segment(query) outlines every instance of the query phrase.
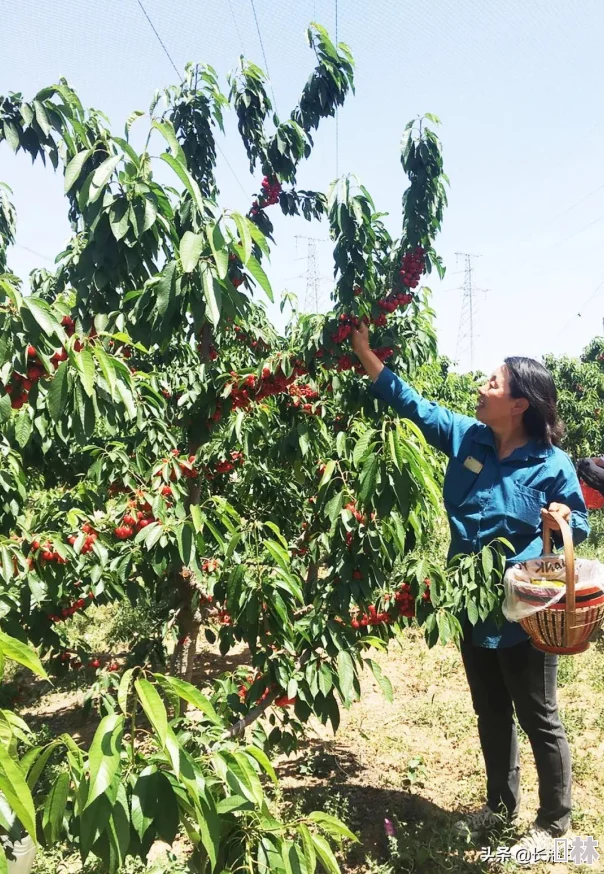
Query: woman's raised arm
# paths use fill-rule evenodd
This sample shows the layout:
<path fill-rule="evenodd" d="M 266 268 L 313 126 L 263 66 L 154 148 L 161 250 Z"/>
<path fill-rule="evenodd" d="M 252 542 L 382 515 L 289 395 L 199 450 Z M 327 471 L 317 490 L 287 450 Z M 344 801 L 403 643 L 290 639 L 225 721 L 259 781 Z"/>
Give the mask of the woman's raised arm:
<path fill-rule="evenodd" d="M 425 399 L 407 383 L 384 366 L 370 348 L 368 329 L 366 325 L 361 325 L 358 330 L 353 329 L 351 337 L 352 347 L 373 383 L 372 393 L 391 406 L 401 416 L 409 419 L 418 426 L 429 443 L 450 456 L 456 453 L 463 436 L 470 427 L 477 425 L 476 420 L 453 412 L 445 407 Z"/>

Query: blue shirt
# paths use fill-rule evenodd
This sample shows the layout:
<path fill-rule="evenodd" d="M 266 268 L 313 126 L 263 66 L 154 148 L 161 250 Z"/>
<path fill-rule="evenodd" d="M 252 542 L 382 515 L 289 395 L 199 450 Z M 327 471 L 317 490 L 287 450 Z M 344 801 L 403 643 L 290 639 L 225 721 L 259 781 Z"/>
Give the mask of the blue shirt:
<path fill-rule="evenodd" d="M 443 494 L 451 535 L 449 557 L 476 552 L 499 536 L 510 541 L 516 551 L 510 561 L 539 557 L 543 552 L 540 510 L 553 502 L 565 503 L 572 510 L 571 525 L 575 544 L 581 542 L 589 533 L 586 508 L 574 466 L 567 454 L 558 448 L 533 440 L 515 450 L 503 460 L 498 457 L 491 428 L 470 417 L 457 414 L 420 396 L 414 389 L 385 367 L 372 387 L 372 392 L 418 426 L 429 443 L 447 455 L 449 459 L 444 481 Z M 511 646 L 529 638 L 518 623 L 505 622 L 499 629 L 492 620 L 475 624 L 472 633 L 473 644 L 493 648 Z"/>

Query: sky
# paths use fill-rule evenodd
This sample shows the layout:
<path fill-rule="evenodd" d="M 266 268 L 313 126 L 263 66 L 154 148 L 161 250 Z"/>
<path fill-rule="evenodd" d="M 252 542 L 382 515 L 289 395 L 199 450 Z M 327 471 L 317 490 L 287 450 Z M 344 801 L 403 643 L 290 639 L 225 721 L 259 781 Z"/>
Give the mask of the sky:
<path fill-rule="evenodd" d="M 351 47 L 356 63 L 356 89 L 335 121 L 327 119 L 316 136 L 314 153 L 298 174 L 298 186 L 325 190 L 336 176 L 352 172 L 371 192 L 378 210 L 388 212 L 387 226 L 396 236 L 401 226 L 401 199 L 406 182 L 400 163 L 400 137 L 407 120 L 429 111 L 441 117 L 445 168 L 451 183 L 443 230 L 435 244 L 448 270 L 442 282 L 430 276 L 441 353 L 457 360 L 459 369 L 492 370 L 507 355 L 577 354 L 594 336 L 604 331 L 604 267 L 599 258 L 604 237 L 604 106 L 602 97 L 604 10 L 601 0 L 343 0 L 141 0 L 178 70 L 188 61 L 212 63 L 224 83 L 242 53 L 268 71 L 280 116 L 288 116 L 314 63 L 304 32 L 313 19 L 325 25 L 336 36 Z M 0 94 L 20 90 L 26 99 L 64 75 L 86 104 L 105 111 L 117 133 L 133 109 L 147 109 L 154 90 L 175 83 L 176 74 L 137 0 L 56 0 L 52 5 L 35 0 L 0 0 Z M 12 269 L 24 279 L 34 267 L 48 266 L 69 235 L 62 175 L 10 153 L 5 144 L 0 149 L 0 179 L 12 187 L 19 220 L 17 242 L 9 257 Z M 308 242 L 295 236 L 315 236 L 322 292 L 328 296 L 333 269 L 326 225 L 289 219 L 276 220 L 276 238 L 269 273 L 276 296 L 286 289 L 305 300 Z M 252 179 L 233 120 L 229 118 L 218 169 L 222 206 L 245 212 L 262 175 Z M 475 334 L 472 358 L 467 336 L 459 343 L 465 260 L 456 253 L 471 253 Z M 278 324 L 281 317 L 276 306 L 269 309 Z M 145 118 L 136 123 L 145 134 Z"/>

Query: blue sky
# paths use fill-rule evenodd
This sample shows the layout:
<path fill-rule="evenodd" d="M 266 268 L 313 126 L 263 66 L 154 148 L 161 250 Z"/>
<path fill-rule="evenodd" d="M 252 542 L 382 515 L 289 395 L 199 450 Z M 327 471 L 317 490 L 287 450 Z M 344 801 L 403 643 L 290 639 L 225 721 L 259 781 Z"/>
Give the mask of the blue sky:
<path fill-rule="evenodd" d="M 577 353 L 596 334 L 601 334 L 604 312 L 604 268 L 599 257 L 604 237 L 604 109 L 602 96 L 604 7 L 600 0 L 415 0 L 400 2 L 338 0 L 338 37 L 350 45 L 356 60 L 356 92 L 339 116 L 338 171 L 355 173 L 373 194 L 378 209 L 390 212 L 389 225 L 395 234 L 400 226 L 400 199 L 406 182 L 399 161 L 399 139 L 406 120 L 427 111 L 441 116 L 446 170 L 451 179 L 450 202 L 438 247 L 449 270 L 444 281 L 432 283 L 442 353 L 456 356 L 463 264 L 455 252 L 476 252 L 474 282 L 489 292 L 477 296 L 475 367 L 489 370 L 509 354 Z M 35 0 L 0 0 L 3 51 L 0 63 L 0 92 L 21 91 L 27 97 L 64 75 L 87 104 L 105 111 L 118 131 L 132 110 L 147 108 L 154 89 L 173 83 L 175 74 L 135 0 L 57 0 L 51 5 Z M 179 69 L 189 60 L 211 62 L 224 80 L 241 53 L 265 67 L 250 0 L 143 1 Z M 19 216 L 18 247 L 11 252 L 11 265 L 22 277 L 60 250 L 69 233 L 60 177 L 20 156 L 14 159 L 6 147 L 0 149 L 0 178 L 12 186 Z M 335 34 L 335 0 L 254 0 L 279 112 L 288 115 L 312 66 L 313 56 L 305 43 L 305 28 L 314 18 Z M 270 274 L 276 294 L 287 288 L 304 298 L 306 244 L 294 241 L 297 233 L 327 238 L 327 228 L 301 221 L 277 221 L 277 239 Z M 224 206 L 244 211 L 259 181 L 250 178 L 243 149 L 231 123 L 222 146 L 239 182 L 221 159 L 219 177 Z M 336 174 L 335 123 L 329 120 L 316 137 L 316 150 L 299 175 L 300 187 L 326 188 Z M 327 292 L 332 271 L 329 244 L 318 245 L 322 288 Z M 467 351 L 460 356 L 460 368 L 470 366 Z"/>

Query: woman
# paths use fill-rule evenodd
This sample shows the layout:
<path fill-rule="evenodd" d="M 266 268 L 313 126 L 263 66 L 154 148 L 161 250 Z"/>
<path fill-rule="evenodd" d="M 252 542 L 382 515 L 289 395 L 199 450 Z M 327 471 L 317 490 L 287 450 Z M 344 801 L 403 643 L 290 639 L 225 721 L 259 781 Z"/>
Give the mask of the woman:
<path fill-rule="evenodd" d="M 479 390 L 475 419 L 460 415 L 427 400 L 383 365 L 370 349 L 366 325 L 352 334 L 352 346 L 373 383 L 373 393 L 420 427 L 428 442 L 449 456 L 443 492 L 451 533 L 449 556 L 476 552 L 497 537 L 506 537 L 515 548 L 514 560 L 532 559 L 542 553 L 541 520 L 546 518 L 553 529 L 560 529 L 551 513 L 556 512 L 571 524 L 575 544 L 583 540 L 589 532 L 584 503 L 575 470 L 568 456 L 556 446 L 564 429 L 557 415 L 557 392 L 551 375 L 540 363 L 528 358 L 508 358 Z M 550 852 L 554 840 L 569 830 L 571 811 L 571 767 L 569 746 L 558 713 L 556 697 L 557 656 L 537 651 L 519 624 L 506 622 L 501 628 L 489 621 L 465 628 L 462 656 L 476 714 L 487 779 L 487 804 L 455 824 L 458 831 L 475 837 L 504 820 L 515 821 L 520 805 L 520 776 L 514 711 L 532 746 L 539 779 L 539 811 L 531 829 L 511 853 Z"/>

